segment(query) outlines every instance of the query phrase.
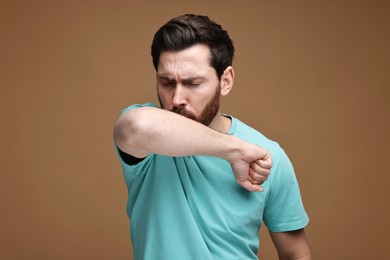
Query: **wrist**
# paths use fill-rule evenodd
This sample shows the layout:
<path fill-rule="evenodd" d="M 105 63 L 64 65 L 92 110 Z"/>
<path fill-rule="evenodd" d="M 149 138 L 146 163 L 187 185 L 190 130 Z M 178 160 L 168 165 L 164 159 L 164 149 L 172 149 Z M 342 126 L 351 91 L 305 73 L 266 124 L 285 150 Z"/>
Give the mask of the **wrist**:
<path fill-rule="evenodd" d="M 221 157 L 225 159 L 231 163 L 242 157 L 243 149 L 243 145 L 244 141 L 232 135 L 226 135 L 226 142 L 225 140 L 226 146 Z"/>

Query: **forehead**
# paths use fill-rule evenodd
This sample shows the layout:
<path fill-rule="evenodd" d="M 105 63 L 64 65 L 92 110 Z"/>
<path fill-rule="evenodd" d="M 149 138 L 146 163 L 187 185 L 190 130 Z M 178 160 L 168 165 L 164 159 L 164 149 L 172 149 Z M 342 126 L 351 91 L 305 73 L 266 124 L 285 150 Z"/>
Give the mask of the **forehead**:
<path fill-rule="evenodd" d="M 210 51 L 208 46 L 203 44 L 197 44 L 186 49 L 178 51 L 165 51 L 160 54 L 158 69 L 158 75 L 169 75 L 173 74 L 178 75 L 187 76 L 195 74 L 202 74 L 207 73 L 214 70 L 210 64 Z"/>

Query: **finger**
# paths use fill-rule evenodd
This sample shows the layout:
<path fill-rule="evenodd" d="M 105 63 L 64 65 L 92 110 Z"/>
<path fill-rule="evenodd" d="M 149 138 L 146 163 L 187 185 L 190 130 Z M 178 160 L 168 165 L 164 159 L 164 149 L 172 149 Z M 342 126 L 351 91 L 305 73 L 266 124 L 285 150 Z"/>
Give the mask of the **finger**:
<path fill-rule="evenodd" d="M 262 168 L 269 169 L 272 167 L 272 161 L 271 159 L 267 160 L 259 159 L 253 162 L 257 164 L 255 165 L 257 165 Z"/>
<path fill-rule="evenodd" d="M 254 192 L 262 192 L 265 190 L 262 187 L 256 184 L 251 183 L 249 180 L 244 180 L 246 181 L 241 181 L 239 184 L 243 187 L 249 191 Z"/>
<path fill-rule="evenodd" d="M 272 166 L 272 159 L 270 158 L 266 160 L 260 159 L 262 160 L 257 160 L 256 163 L 257 164 L 261 167 L 264 168 L 270 169 Z"/>
<path fill-rule="evenodd" d="M 250 165 L 251 170 L 252 170 L 257 173 L 262 175 L 267 176 L 270 174 L 270 169 L 268 168 L 263 168 L 256 163 L 257 162 L 252 162 Z"/>
<path fill-rule="evenodd" d="M 268 152 L 270 151 L 264 148 L 262 148 L 262 152 L 260 156 L 261 158 L 261 160 L 267 161 L 271 163 L 272 163 L 272 157 L 270 152 Z"/>
<path fill-rule="evenodd" d="M 252 184 L 261 185 L 263 183 L 265 182 L 263 180 L 255 179 L 250 176 L 249 175 L 248 179 Z"/>
<path fill-rule="evenodd" d="M 268 178 L 267 176 L 260 175 L 253 172 L 250 172 L 248 180 L 255 184 L 261 184 L 265 182 Z"/>
<path fill-rule="evenodd" d="M 272 167 L 272 157 L 270 152 L 266 149 L 262 148 L 262 150 L 263 154 L 259 155 L 260 158 L 256 161 L 258 161 L 260 166 L 263 167 L 269 168 Z"/>
<path fill-rule="evenodd" d="M 270 174 L 270 169 L 267 169 L 259 167 L 257 164 L 253 164 L 255 165 L 251 165 L 250 170 L 254 172 L 255 173 L 265 176 L 269 176 Z"/>

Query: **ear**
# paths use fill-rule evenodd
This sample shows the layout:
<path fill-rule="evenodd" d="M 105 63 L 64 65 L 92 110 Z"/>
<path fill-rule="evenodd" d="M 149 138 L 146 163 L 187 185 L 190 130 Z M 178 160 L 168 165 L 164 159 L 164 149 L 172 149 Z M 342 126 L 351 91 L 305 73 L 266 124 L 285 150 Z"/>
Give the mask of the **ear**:
<path fill-rule="evenodd" d="M 234 80 L 234 71 L 232 67 L 233 66 L 228 66 L 221 77 L 221 82 L 220 80 L 221 88 L 221 95 L 224 96 L 228 95 L 231 90 L 233 86 Z"/>

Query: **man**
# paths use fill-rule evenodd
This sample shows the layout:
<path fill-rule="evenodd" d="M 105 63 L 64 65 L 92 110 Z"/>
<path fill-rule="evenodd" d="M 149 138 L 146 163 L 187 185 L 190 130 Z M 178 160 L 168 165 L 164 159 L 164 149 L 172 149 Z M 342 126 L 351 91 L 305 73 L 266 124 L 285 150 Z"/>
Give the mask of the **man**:
<path fill-rule="evenodd" d="M 232 42 L 226 31 L 207 17 L 189 14 L 174 18 L 160 28 L 155 34 L 152 45 L 153 64 L 156 70 L 157 92 L 161 109 L 151 103 L 130 106 L 123 111 L 115 124 L 114 137 L 128 190 L 127 212 L 131 223 L 130 229 L 135 259 L 256 259 L 259 246 L 258 232 L 263 220 L 267 226 L 279 255 L 280 259 L 311 259 L 303 228 L 308 224 L 308 218 L 303 207 L 299 189 L 291 163 L 280 146 L 232 116 L 219 113 L 219 96 L 227 96 L 234 84 L 234 71 L 231 65 L 235 51 Z"/>

